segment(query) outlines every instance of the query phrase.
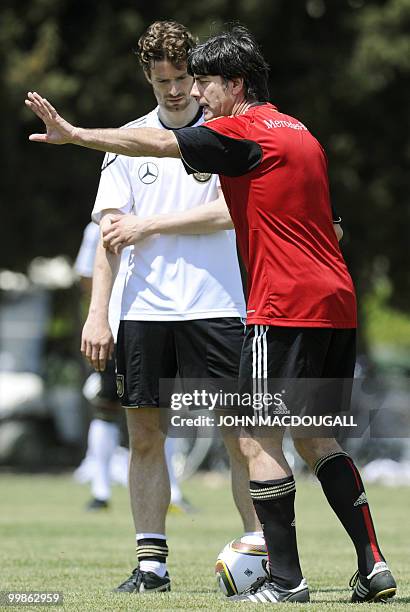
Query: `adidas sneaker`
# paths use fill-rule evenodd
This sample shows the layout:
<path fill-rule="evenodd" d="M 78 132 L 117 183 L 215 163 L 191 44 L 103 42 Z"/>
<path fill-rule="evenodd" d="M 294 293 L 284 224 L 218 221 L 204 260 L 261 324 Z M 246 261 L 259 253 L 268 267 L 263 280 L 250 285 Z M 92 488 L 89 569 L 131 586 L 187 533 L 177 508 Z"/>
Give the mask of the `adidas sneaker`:
<path fill-rule="evenodd" d="M 351 601 L 355 603 L 366 602 L 379 602 L 383 603 L 394 596 L 396 592 L 396 583 L 394 578 L 385 562 L 379 562 L 374 565 L 372 572 L 366 576 L 361 575 L 358 571 L 352 576 L 349 584 L 353 589 Z"/>
<path fill-rule="evenodd" d="M 285 589 L 276 585 L 266 577 L 261 577 L 255 583 L 240 595 L 231 596 L 228 601 L 248 601 L 252 603 L 270 603 L 272 604 L 290 602 L 297 603 L 306 603 L 310 601 L 308 586 L 306 580 L 302 579 L 301 583 L 296 587 L 292 589 Z"/>

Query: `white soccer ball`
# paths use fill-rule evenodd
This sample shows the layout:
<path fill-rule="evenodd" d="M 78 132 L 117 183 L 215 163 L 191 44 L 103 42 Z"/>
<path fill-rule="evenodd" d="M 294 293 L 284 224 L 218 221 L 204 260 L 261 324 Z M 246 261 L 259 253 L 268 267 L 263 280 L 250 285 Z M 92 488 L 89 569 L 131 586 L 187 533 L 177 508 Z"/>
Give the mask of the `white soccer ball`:
<path fill-rule="evenodd" d="M 252 543 L 252 536 L 246 536 L 234 540 L 228 543 L 219 554 L 216 562 L 215 571 L 218 585 L 221 591 L 228 597 L 233 595 L 240 594 L 249 587 L 260 577 L 264 577 L 266 574 L 262 561 L 268 561 L 267 550 L 262 538 L 255 538 L 254 541 L 259 543 Z"/>

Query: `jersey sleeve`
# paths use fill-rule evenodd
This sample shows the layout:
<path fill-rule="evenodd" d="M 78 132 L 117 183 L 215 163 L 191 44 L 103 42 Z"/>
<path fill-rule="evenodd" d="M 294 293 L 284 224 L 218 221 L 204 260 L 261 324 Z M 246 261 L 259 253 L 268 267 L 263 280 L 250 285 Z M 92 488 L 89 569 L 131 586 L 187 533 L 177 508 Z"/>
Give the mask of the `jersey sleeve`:
<path fill-rule="evenodd" d="M 223 133 L 216 124 L 211 127 L 204 125 L 197 127 L 182 128 L 174 131 L 180 151 L 183 164 L 188 174 L 192 174 L 196 172 L 205 172 L 233 177 L 248 173 L 259 165 L 263 156 L 262 149 L 258 143 L 249 139 L 241 138 L 239 134 L 229 135 Z"/>
<path fill-rule="evenodd" d="M 107 153 L 102 164 L 100 180 L 96 198 L 92 214 L 92 220 L 96 223 L 100 222 L 102 211 L 109 209 L 116 209 L 124 213 L 131 212 L 134 202 L 133 193 L 128 170 L 127 161 L 121 156 L 109 153 Z"/>

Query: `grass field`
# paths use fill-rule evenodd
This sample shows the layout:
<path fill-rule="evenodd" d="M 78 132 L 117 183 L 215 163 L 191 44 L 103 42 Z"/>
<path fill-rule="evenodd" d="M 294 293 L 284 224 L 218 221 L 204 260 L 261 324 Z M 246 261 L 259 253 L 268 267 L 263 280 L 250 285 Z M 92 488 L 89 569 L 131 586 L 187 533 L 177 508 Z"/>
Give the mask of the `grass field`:
<path fill-rule="evenodd" d="M 215 610 L 242 609 L 252 604 L 232 604 L 216 591 L 213 569 L 217 553 L 230 538 L 240 535 L 241 528 L 231 500 L 228 479 L 223 476 L 210 474 L 197 477 L 184 485 L 186 495 L 201 511 L 190 515 L 171 515 L 167 521 L 170 551 L 169 564 L 173 591 L 169 594 L 134 596 L 114 594 L 109 590 L 125 579 L 135 563 L 133 534 L 126 489 L 114 488 L 112 509 L 99 514 L 85 513 L 83 507 L 89 496 L 88 488 L 74 483 L 69 476 L 30 476 L 0 475 L 1 500 L 0 535 L 1 590 L 32 590 L 63 591 L 65 605 L 56 608 L 76 611 L 181 610 Z M 311 481 L 299 481 L 297 496 L 298 538 L 303 570 L 310 584 L 312 604 L 307 604 L 309 610 L 351 610 L 355 607 L 347 603 L 350 595 L 348 580 L 356 568 L 352 546 L 324 501 L 320 488 Z M 399 583 L 399 593 L 390 605 L 397 611 L 410 610 L 410 575 L 408 515 L 409 490 L 378 487 L 367 487 L 378 529 L 379 540 Z M 302 605 L 286 604 L 286 610 L 302 610 Z M 49 608 L 24 606 L 24 610 L 44 610 Z M 369 605 L 361 605 L 360 609 L 364 612 Z"/>

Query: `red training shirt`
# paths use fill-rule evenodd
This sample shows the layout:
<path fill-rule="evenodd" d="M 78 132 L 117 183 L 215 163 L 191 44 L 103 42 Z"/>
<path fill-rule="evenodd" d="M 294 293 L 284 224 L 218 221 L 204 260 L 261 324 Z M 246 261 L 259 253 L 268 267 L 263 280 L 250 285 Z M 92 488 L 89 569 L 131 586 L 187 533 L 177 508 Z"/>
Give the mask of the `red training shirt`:
<path fill-rule="evenodd" d="M 273 105 L 268 103 L 251 106 L 244 114 L 218 118 L 199 127 L 174 130 L 187 172 L 210 172 L 219 174 L 222 188 L 234 224 L 241 253 L 248 275 L 247 324 L 261 324 L 277 326 L 304 327 L 354 328 L 357 324 L 355 294 L 353 284 L 342 255 L 333 229 L 327 170 L 326 156 L 320 144 L 300 121 L 278 111 Z"/>

